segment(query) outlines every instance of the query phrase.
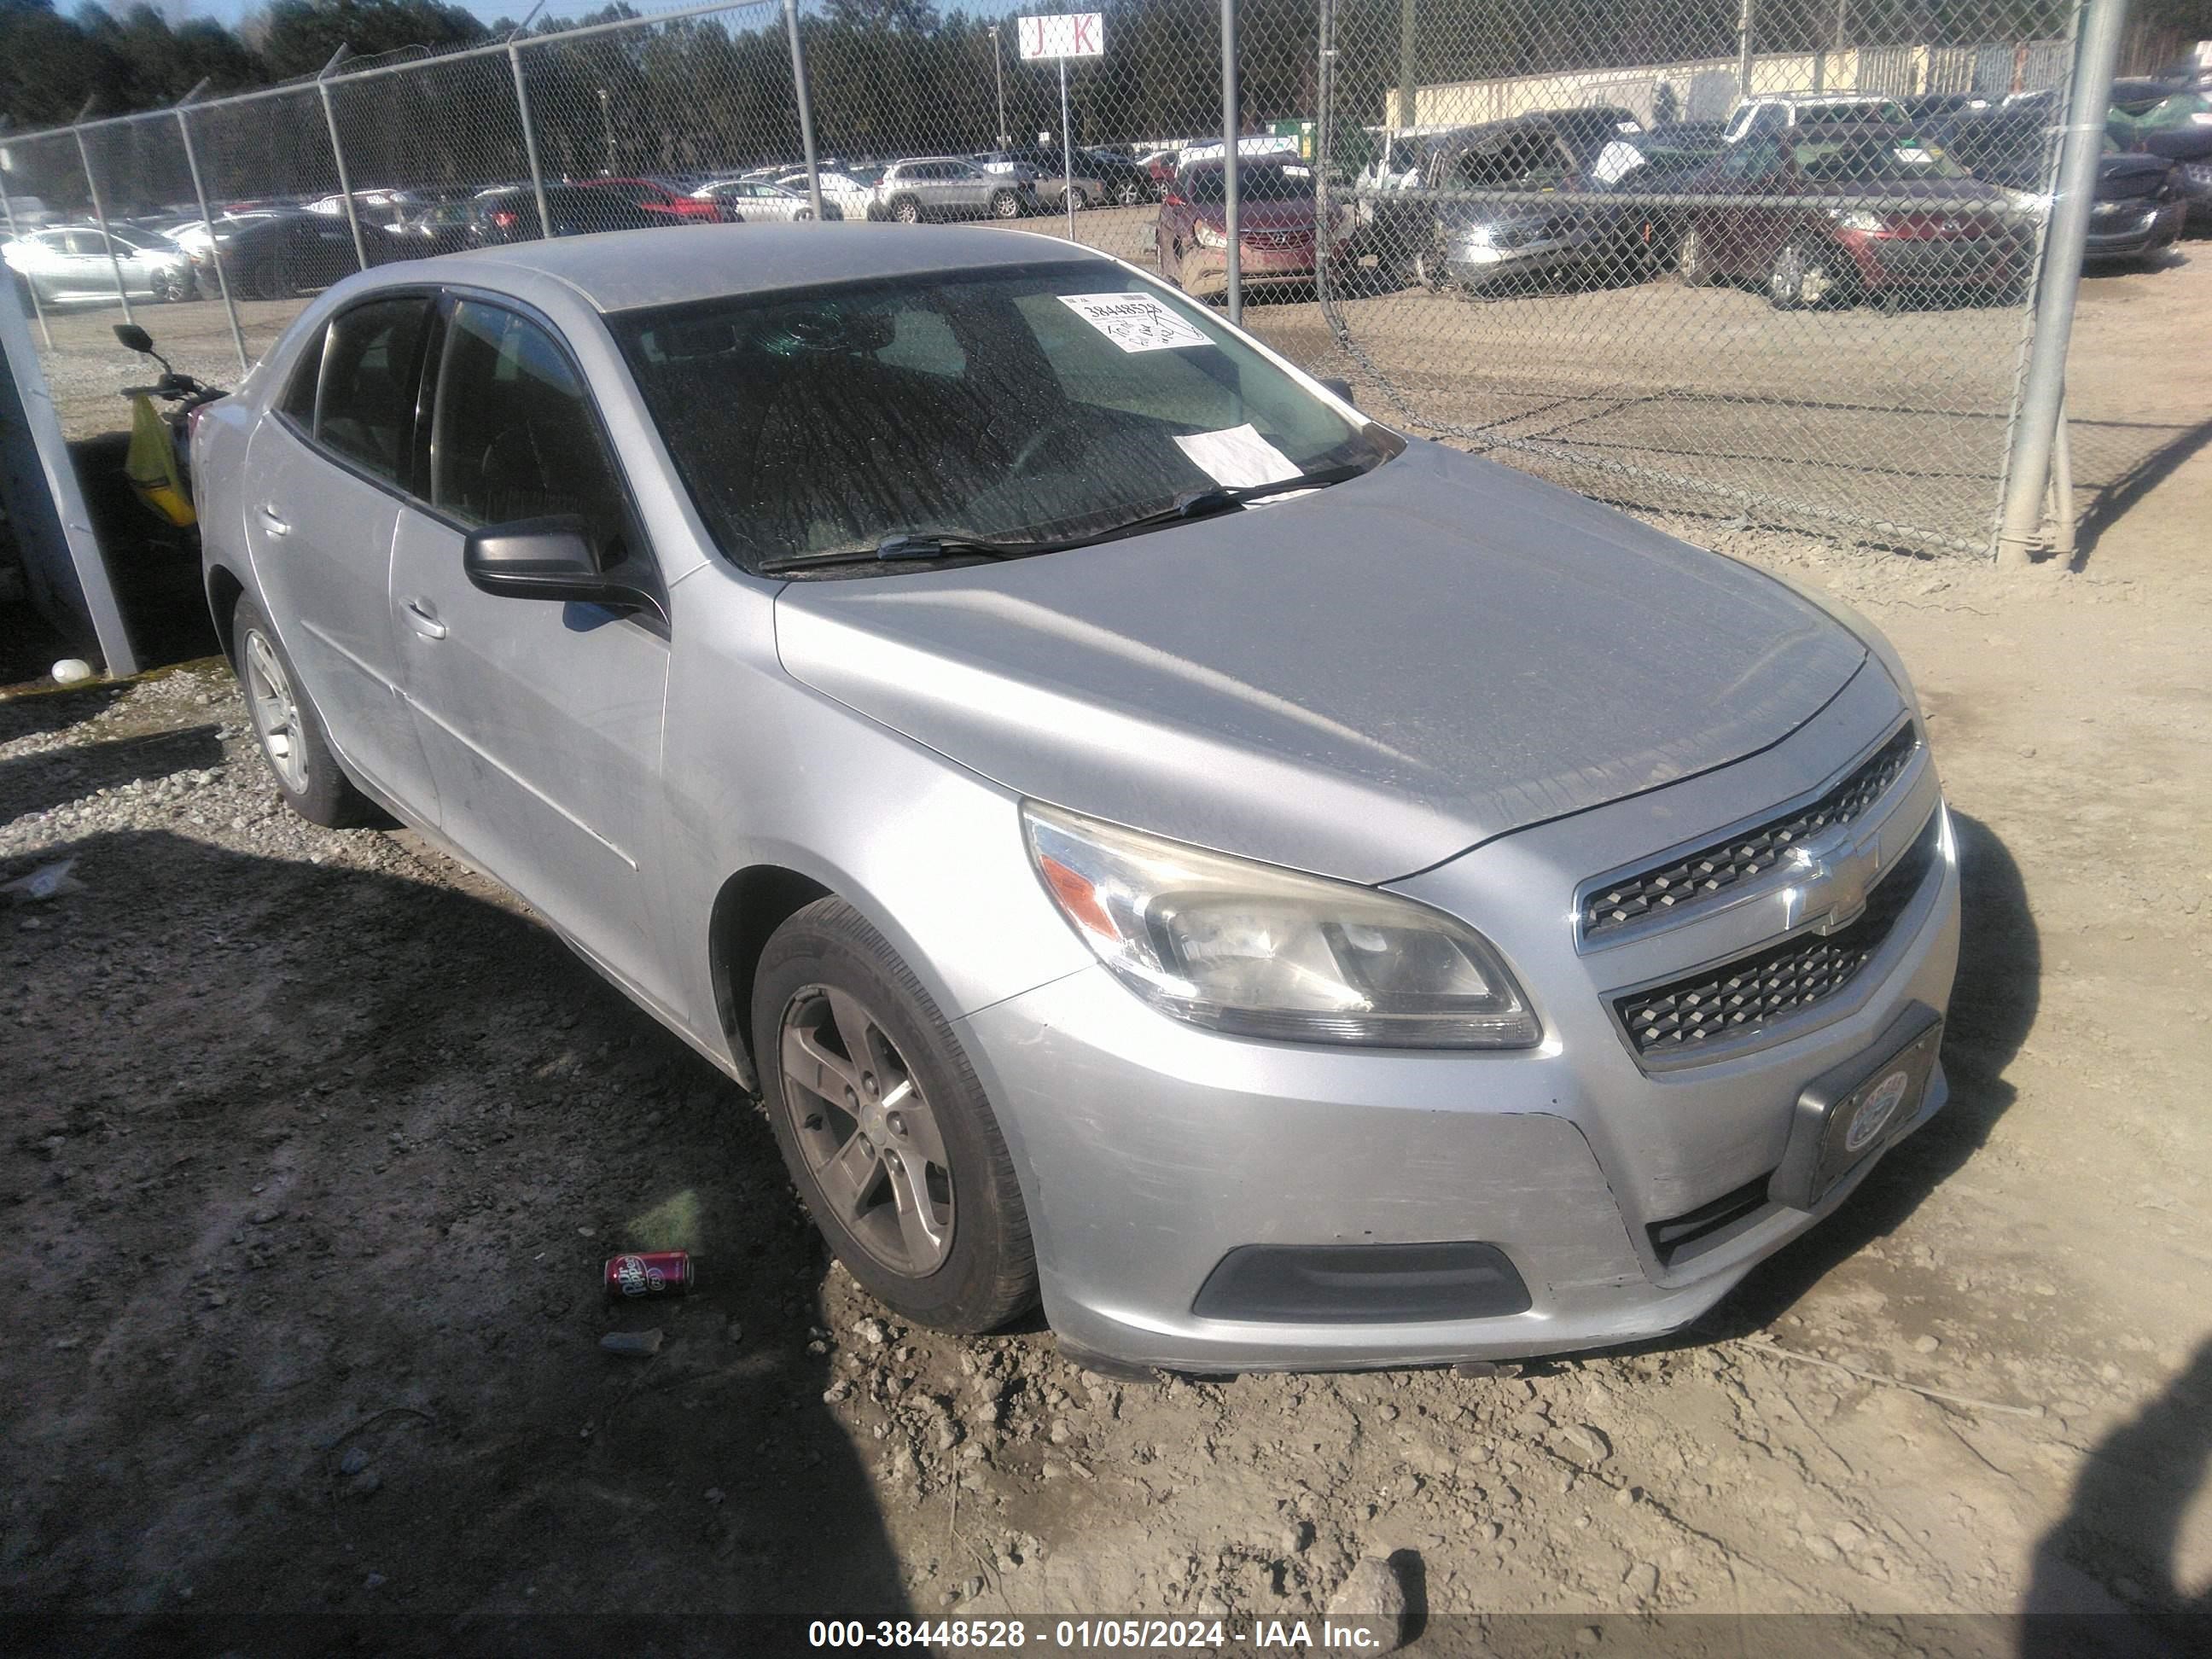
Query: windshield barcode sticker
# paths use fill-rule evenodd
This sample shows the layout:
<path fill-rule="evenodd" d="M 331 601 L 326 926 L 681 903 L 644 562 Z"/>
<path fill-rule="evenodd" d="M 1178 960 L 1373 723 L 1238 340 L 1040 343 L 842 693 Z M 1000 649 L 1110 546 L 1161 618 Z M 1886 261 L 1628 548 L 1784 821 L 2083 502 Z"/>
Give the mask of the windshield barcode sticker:
<path fill-rule="evenodd" d="M 1057 296 L 1068 307 L 1126 353 L 1212 344 L 1202 331 L 1158 300 L 1138 292 Z"/>

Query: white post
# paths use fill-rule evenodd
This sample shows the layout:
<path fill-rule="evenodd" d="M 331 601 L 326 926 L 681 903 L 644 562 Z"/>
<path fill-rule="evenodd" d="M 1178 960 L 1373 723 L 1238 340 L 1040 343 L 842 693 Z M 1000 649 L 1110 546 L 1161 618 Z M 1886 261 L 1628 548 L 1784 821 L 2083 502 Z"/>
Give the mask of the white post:
<path fill-rule="evenodd" d="M 1070 119 L 1067 84 L 1066 58 L 1064 55 L 1059 60 L 1060 89 L 1063 130 L 1063 203 L 1069 240 L 1075 240 L 1074 200 L 1072 191 L 1072 127 Z"/>

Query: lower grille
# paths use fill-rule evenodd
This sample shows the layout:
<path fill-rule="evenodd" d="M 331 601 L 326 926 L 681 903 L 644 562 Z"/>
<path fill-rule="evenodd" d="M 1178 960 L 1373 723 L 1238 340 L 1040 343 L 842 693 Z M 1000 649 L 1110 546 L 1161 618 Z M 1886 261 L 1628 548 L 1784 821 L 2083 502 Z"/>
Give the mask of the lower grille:
<path fill-rule="evenodd" d="M 1934 812 L 1909 849 L 1873 888 L 1861 916 L 1832 934 L 1803 934 L 1727 964 L 1613 1000 L 1616 1014 L 1638 1054 L 1655 1057 L 1686 1052 L 1753 1035 L 1775 1021 L 1820 1003 L 1843 990 L 1880 950 L 1934 864 L 1942 815 Z"/>

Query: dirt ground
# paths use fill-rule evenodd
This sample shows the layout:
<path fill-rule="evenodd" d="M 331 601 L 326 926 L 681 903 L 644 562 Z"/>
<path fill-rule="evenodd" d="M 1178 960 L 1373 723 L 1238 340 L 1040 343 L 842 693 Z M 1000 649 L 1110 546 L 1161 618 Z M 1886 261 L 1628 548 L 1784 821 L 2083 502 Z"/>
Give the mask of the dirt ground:
<path fill-rule="evenodd" d="M 1946 1049 L 1952 1108 L 1888 1158 L 1841 1215 L 1765 1267 L 1701 1325 L 1667 1342 L 1476 1378 L 1438 1371 L 1125 1382 L 1078 1372 L 1039 1325 L 970 1341 L 888 1323 L 823 1256 L 749 1103 L 490 889 L 398 834 L 311 830 L 278 810 L 227 672 L 206 662 L 137 684 L 0 701 L 0 884 L 66 859 L 79 889 L 0 909 L 0 1060 L 10 1138 L 0 1158 L 0 1268 L 14 1285 L 14 1338 L 0 1352 L 0 1597 L 16 1609 L 57 1611 L 731 1611 L 1315 1613 L 1361 1557 L 1395 1554 L 1432 1617 L 1415 1651 L 1622 1651 L 1653 1613 L 2009 1614 L 2027 1608 L 2212 1615 L 2212 1122 L 2208 1122 L 2206 633 L 2212 618 L 2212 385 L 2202 368 L 2212 263 L 2199 242 L 2169 270 L 2100 279 L 2085 293 L 2069 398 L 2079 417 L 2161 430 L 2087 525 L 2076 574 L 2022 577 L 1683 520 L 1669 526 L 1838 590 L 1891 633 L 1916 674 L 1963 842 L 1966 944 Z M 608 1312 L 596 1276 L 612 1249 L 669 1245 L 698 1253 L 702 1287 L 689 1301 Z M 1996 1618 L 1952 1628 L 1948 1652 L 2021 1651 L 2021 1632 Z M 651 1360 L 609 1357 L 598 1339 L 615 1325 L 667 1333 Z M 1902 1652 L 1912 1632 L 1868 1624 L 1838 1647 Z"/>

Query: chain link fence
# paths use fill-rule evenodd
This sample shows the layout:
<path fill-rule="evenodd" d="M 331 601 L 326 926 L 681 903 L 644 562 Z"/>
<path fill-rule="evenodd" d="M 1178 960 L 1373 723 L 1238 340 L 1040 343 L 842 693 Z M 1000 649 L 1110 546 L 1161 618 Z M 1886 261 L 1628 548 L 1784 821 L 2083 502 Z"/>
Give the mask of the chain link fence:
<path fill-rule="evenodd" d="M 536 29 L 461 52 L 336 63 L 316 80 L 0 143 L 8 199 L 16 287 L 38 310 L 58 399 L 78 431 L 121 425 L 120 387 L 142 372 L 108 334 L 123 300 L 188 372 L 223 383 L 270 343 L 309 295 L 362 265 L 579 231 L 763 219 L 986 217 L 1103 249 L 1202 295 L 1234 293 L 1245 324 L 1318 372 L 1352 377 L 1370 412 L 1623 503 L 1941 553 L 1988 552 L 2034 310 L 2077 33 L 2076 0 L 1703 0 L 1656 13 L 1611 0 L 1239 0 L 1235 202 L 1227 177 L 1221 0 L 1102 0 L 1095 56 L 1039 57 L 1024 14 L 940 15 L 924 0 L 759 0 Z M 2092 228 L 2117 234 L 2166 213 L 2149 198 Z"/>

